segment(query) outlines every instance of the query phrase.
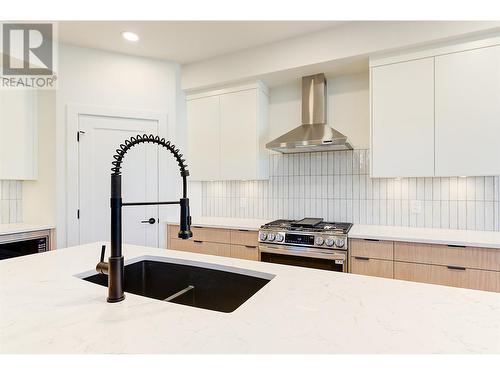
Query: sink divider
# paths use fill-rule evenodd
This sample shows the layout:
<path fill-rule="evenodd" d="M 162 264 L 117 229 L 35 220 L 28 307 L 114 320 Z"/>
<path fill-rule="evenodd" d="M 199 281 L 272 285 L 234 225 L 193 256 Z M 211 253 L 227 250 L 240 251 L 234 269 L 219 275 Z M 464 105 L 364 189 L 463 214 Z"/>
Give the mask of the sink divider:
<path fill-rule="evenodd" d="M 189 285 L 189 286 L 173 294 L 165 299 L 163 300 L 166 302 L 168 302 L 190 291 L 194 289 L 195 287 L 191 285 Z"/>

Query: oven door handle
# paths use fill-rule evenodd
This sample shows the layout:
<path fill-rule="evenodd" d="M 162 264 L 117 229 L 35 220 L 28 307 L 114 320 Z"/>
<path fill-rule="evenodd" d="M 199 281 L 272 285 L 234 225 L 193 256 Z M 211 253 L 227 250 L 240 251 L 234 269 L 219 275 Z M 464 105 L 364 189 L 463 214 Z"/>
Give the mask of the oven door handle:
<path fill-rule="evenodd" d="M 259 245 L 259 253 L 269 253 L 287 255 L 300 256 L 304 257 L 325 259 L 332 260 L 340 260 L 347 261 L 347 255 L 346 251 L 330 253 L 332 252 L 313 251 L 309 248 L 302 247 L 280 246 Z"/>

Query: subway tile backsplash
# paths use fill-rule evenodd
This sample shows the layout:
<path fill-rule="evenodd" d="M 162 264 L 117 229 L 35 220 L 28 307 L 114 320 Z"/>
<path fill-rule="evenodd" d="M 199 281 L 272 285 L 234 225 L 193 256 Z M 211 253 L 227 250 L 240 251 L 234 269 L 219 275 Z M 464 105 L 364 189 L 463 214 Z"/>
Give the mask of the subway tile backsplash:
<path fill-rule="evenodd" d="M 369 178 L 369 150 L 347 151 L 293 154 L 275 154 L 270 157 L 270 179 L 262 181 L 218 181 L 202 183 L 202 216 L 210 216 L 275 219 L 280 218 L 298 219 L 307 216 L 321 217 L 331 221 L 346 221 L 355 223 L 419 227 L 500 231 L 499 177 L 401 178 Z"/>
<path fill-rule="evenodd" d="M 0 180 L 0 224 L 14 223 L 23 222 L 22 213 L 22 181 L 18 181 Z"/>

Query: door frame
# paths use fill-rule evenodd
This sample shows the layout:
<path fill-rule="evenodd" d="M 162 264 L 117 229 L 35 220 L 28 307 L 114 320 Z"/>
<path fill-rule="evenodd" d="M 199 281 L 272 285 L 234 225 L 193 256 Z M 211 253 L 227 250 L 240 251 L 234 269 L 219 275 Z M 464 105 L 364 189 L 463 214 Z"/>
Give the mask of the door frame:
<path fill-rule="evenodd" d="M 66 107 L 66 122 L 67 126 L 66 133 L 66 202 L 66 247 L 75 246 L 80 244 L 79 231 L 79 220 L 77 216 L 77 211 L 79 208 L 79 147 L 77 139 L 77 133 L 79 129 L 79 117 L 82 115 L 131 119 L 157 121 L 158 123 L 158 137 L 167 139 L 170 132 L 168 128 L 168 117 L 167 113 L 112 107 L 105 107 L 74 104 L 68 104 Z M 169 172 L 165 166 L 163 153 L 159 153 L 157 166 L 158 170 L 158 177 L 159 195 L 168 190 L 168 188 L 163 181 L 167 181 L 166 177 Z M 165 232 L 159 225 L 159 234 L 158 243 L 160 247 L 164 247 L 165 243 Z M 111 174 L 111 159 L 109 164 Z"/>

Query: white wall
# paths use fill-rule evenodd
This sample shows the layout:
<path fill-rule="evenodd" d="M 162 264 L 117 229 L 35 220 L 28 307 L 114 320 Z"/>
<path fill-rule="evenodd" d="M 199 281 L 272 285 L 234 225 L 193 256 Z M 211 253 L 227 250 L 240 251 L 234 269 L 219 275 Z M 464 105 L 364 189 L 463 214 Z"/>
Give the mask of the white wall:
<path fill-rule="evenodd" d="M 193 63 L 183 66 L 182 89 L 193 90 L 245 80 L 260 79 L 267 75 L 288 71 L 290 77 L 299 76 L 305 73 L 304 67 L 311 66 L 311 74 L 316 73 L 317 65 L 348 59 L 357 56 L 367 56 L 391 51 L 397 49 L 411 47 L 433 42 L 439 42 L 480 32 L 500 30 L 500 21 L 419 21 L 415 22 L 401 21 L 376 21 L 366 22 L 360 21 L 310 34 Z"/>
<path fill-rule="evenodd" d="M 359 74 L 327 78 L 328 100 L 328 124 L 347 136 L 355 149 L 365 149 L 369 147 L 369 79 L 368 72 Z M 270 92 L 269 115 L 269 141 L 300 125 L 301 117 L 301 80 L 295 80 L 294 82 L 271 88 Z"/>
<path fill-rule="evenodd" d="M 33 223 L 56 224 L 56 93 L 52 90 L 39 90 L 37 94 L 38 148 L 38 179 L 31 181 L 23 181 L 23 221 Z"/>
<path fill-rule="evenodd" d="M 67 245 L 66 226 L 66 201 L 67 197 L 66 180 L 66 109 L 68 104 L 119 108 L 168 113 L 168 137 L 182 148 L 184 142 L 182 138 L 178 139 L 177 135 L 184 126 L 177 121 L 178 101 L 180 94 L 180 66 L 176 63 L 149 59 L 62 44 L 59 48 L 59 77 L 57 95 L 57 217 L 58 248 Z M 161 198 L 178 192 L 180 187 L 180 178 L 177 172 L 171 176 L 166 189 L 160 192 Z M 160 220 L 166 216 L 160 213 Z"/>

